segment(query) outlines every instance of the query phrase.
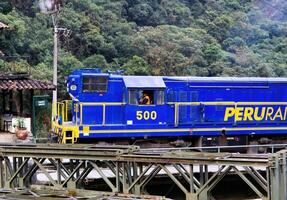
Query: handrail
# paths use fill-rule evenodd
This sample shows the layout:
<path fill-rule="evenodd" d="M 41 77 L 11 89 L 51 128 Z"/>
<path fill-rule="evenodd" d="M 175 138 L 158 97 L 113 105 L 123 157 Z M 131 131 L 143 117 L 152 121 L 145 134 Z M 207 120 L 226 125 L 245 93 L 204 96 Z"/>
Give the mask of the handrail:
<path fill-rule="evenodd" d="M 77 126 L 78 124 L 78 116 L 79 108 L 79 104 L 77 103 L 75 104 L 74 105 L 74 110 L 76 114 L 75 118 L 75 122 Z"/>
<path fill-rule="evenodd" d="M 102 115 L 102 125 L 106 125 L 106 107 L 109 106 L 119 106 L 127 104 L 124 102 L 81 102 L 79 103 L 80 107 L 80 125 L 84 124 L 83 123 L 83 106 L 102 106 L 103 110 Z"/>
<path fill-rule="evenodd" d="M 57 102 L 57 115 L 58 117 L 62 117 L 63 120 L 63 109 L 64 103 L 62 102 Z"/>
<path fill-rule="evenodd" d="M 174 126 L 177 127 L 179 123 L 179 104 L 177 103 L 175 103 L 174 116 Z"/>
<path fill-rule="evenodd" d="M 183 105 L 216 105 L 236 105 L 234 104 L 241 105 L 287 105 L 287 102 L 244 102 L 226 101 L 213 101 L 201 102 L 198 101 L 194 102 L 167 102 L 168 105 L 172 105 L 176 104 Z"/>

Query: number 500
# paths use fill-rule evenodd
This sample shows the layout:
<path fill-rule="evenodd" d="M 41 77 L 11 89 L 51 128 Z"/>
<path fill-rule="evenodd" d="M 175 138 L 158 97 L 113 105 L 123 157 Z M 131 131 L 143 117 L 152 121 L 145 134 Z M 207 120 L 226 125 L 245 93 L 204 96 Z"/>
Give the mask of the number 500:
<path fill-rule="evenodd" d="M 157 114 L 156 111 L 150 111 L 152 112 L 148 111 L 138 111 L 137 110 L 136 115 L 137 120 L 144 120 L 142 119 L 146 120 L 150 120 L 148 119 L 155 120 L 157 118 Z"/>

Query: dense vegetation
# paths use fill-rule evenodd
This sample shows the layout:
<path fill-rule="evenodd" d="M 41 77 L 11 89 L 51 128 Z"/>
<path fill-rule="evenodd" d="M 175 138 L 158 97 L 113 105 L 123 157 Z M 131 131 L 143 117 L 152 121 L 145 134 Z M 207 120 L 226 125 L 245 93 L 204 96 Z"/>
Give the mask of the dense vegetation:
<path fill-rule="evenodd" d="M 59 79 L 62 85 L 62 93 L 64 76 L 75 68 L 94 67 L 110 70 L 124 69 L 126 74 L 181 75 L 212 76 L 287 76 L 287 1 L 283 0 L 68 0 L 63 7 L 60 16 L 59 26 L 70 30 L 60 34 Z M 38 0 L 0 0 L 0 21 L 6 23 L 11 28 L 0 31 L 0 70 L 21 70 L 30 68 L 35 79 L 52 80 L 52 52 L 53 48 L 52 25 L 51 17 L 40 12 Z"/>

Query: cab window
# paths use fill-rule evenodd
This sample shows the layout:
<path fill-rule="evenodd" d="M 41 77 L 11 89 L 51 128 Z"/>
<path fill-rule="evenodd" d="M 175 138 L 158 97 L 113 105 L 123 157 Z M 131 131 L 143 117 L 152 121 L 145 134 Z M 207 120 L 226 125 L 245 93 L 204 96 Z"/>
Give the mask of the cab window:
<path fill-rule="evenodd" d="M 164 104 L 164 91 L 162 90 L 129 90 L 129 104 L 134 105 L 160 105 Z"/>
<path fill-rule="evenodd" d="M 138 91 L 136 90 L 130 90 L 129 93 L 129 104 L 136 105 L 138 104 L 138 99 L 137 101 L 138 97 Z"/>
<path fill-rule="evenodd" d="M 97 92 L 101 93 L 103 92 L 107 92 L 108 81 L 108 77 L 94 76 L 84 76 L 83 79 L 83 92 Z"/>
<path fill-rule="evenodd" d="M 162 90 L 158 90 L 160 91 L 156 91 L 156 100 L 157 100 L 156 104 L 159 105 L 163 105 L 164 103 L 164 91 Z"/>

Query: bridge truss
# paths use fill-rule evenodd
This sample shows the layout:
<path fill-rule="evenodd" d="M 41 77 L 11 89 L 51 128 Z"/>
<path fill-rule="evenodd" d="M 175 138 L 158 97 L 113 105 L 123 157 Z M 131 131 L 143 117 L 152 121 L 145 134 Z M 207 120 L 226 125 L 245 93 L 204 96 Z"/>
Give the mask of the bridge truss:
<path fill-rule="evenodd" d="M 46 177 L 51 188 L 58 189 L 73 189 L 82 188 L 86 180 L 94 177 L 103 180 L 107 187 L 109 192 L 117 193 L 141 195 L 145 192 L 145 187 L 153 180 L 160 175 L 169 177 L 174 184 L 185 194 L 186 200 L 206 200 L 213 199 L 212 195 L 212 191 L 223 178 L 228 175 L 238 175 L 254 192 L 260 198 L 266 200 L 287 200 L 287 170 L 286 166 L 287 158 L 287 151 L 283 150 L 276 153 L 266 154 L 211 153 L 197 152 L 178 150 L 142 150 L 136 146 L 108 146 L 60 145 L 52 144 L 54 145 L 0 146 L 0 188 L 5 189 L 24 188 L 28 188 L 35 183 L 35 176 L 39 173 Z M 260 173 L 263 171 L 267 173 Z"/>

